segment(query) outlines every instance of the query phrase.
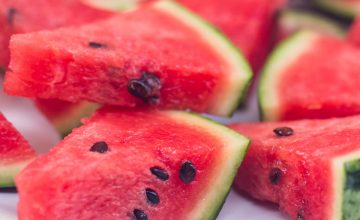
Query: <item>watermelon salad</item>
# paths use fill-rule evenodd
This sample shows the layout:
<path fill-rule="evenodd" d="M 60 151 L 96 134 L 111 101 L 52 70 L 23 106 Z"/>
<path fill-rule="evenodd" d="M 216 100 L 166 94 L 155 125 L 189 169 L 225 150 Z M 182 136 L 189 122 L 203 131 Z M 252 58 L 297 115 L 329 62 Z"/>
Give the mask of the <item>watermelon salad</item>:
<path fill-rule="evenodd" d="M 63 138 L 45 152 L 31 142 L 33 148 L 17 129 L 0 113 L 0 219 L 11 220 L 8 214 L 20 220 L 116 220 L 215 220 L 259 219 L 280 220 L 360 220 L 360 149 L 360 61 L 360 19 L 355 19 L 358 9 L 357 0 L 315 0 L 311 2 L 300 0 L 198 0 L 66 0 L 62 1 L 46 0 L 0 0 L 0 56 L 1 86 L 14 103 L 11 107 L 0 99 L 0 112 L 17 112 L 18 123 L 32 111 L 20 104 L 23 100 L 12 96 L 17 96 L 34 101 L 32 106 L 52 123 Z M 28 124 L 25 119 L 19 129 L 26 127 L 43 133 L 42 140 L 51 133 L 45 128 Z M 9 205 L 18 212 L 8 210 L 2 202 L 10 198 L 15 199 Z M 255 99 L 249 99 L 248 94 L 257 96 L 258 107 Z M 256 123 L 245 122 L 256 118 Z"/>

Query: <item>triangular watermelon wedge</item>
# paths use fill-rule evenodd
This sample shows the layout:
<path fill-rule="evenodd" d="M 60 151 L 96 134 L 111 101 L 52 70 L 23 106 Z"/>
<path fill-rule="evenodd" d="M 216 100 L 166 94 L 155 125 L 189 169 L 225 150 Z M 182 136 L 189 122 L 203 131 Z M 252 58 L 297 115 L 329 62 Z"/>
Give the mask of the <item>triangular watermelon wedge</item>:
<path fill-rule="evenodd" d="M 264 120 L 290 120 L 310 118 L 324 118 L 341 117 L 353 115 L 360 113 L 360 86 L 360 63 L 357 61 L 360 56 L 360 49 L 338 38 L 311 32 L 304 31 L 295 35 L 278 47 L 273 53 L 267 63 L 261 76 L 258 93 L 262 116 Z"/>
<path fill-rule="evenodd" d="M 146 7 L 126 13 L 105 21 L 86 26 L 74 28 L 66 28 L 55 31 L 47 31 L 23 35 L 14 36 L 10 46 L 12 54 L 10 68 L 6 75 L 5 86 L 5 91 L 11 95 L 17 95 L 36 98 L 56 98 L 74 102 L 87 100 L 109 105 L 128 106 L 152 106 L 162 108 L 188 109 L 220 115 L 229 115 L 234 111 L 245 94 L 252 74 L 249 66 L 240 53 L 225 37 L 199 18 L 172 1 L 161 1 Z"/>
<path fill-rule="evenodd" d="M 18 211 L 20 219 L 36 220 L 87 219 L 125 220 L 178 219 L 186 220 L 215 219 L 229 191 L 238 168 L 245 154 L 249 141 L 235 132 L 221 125 L 190 113 L 173 111 L 145 111 L 130 109 L 103 109 L 85 122 L 84 126 L 76 129 L 46 155 L 40 157 L 28 166 L 17 178 L 17 185 L 20 197 Z"/>
<path fill-rule="evenodd" d="M 360 116 L 355 116 L 346 118 L 319 120 L 308 120 L 246 124 L 236 124 L 229 126 L 251 139 L 251 144 L 235 181 L 235 187 L 261 201 L 269 201 L 278 204 L 281 211 L 291 216 L 291 219 L 304 220 L 336 220 L 343 219 L 349 220 L 360 219 L 359 207 L 360 203 Z"/>
<path fill-rule="evenodd" d="M 10 187 L 14 186 L 14 179 L 17 174 L 21 170 L 36 157 L 36 154 L 29 144 L 22 136 L 12 125 L 11 123 L 6 120 L 4 116 L 0 112 L 0 187 Z"/>

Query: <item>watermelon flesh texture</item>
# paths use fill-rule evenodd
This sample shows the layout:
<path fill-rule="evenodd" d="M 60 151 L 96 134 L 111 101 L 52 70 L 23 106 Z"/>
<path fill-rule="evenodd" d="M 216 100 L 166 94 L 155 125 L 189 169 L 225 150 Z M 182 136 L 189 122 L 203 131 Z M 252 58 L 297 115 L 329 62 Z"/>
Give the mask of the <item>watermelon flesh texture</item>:
<path fill-rule="evenodd" d="M 277 21 L 276 42 L 279 43 L 301 30 L 308 30 L 315 31 L 320 33 L 338 37 L 343 38 L 345 34 L 345 30 L 341 25 L 334 20 L 330 19 L 325 16 L 315 13 L 302 10 L 287 9 L 282 11 L 278 17 Z"/>
<path fill-rule="evenodd" d="M 30 5 L 28 0 L 1 0 L 0 3 L 0 63 L 0 73 L 4 72 L 9 62 L 9 43 L 10 37 L 14 34 L 24 33 L 58 28 L 65 26 L 73 26 L 80 25 L 107 18 L 115 14 L 113 13 L 89 7 L 77 0 L 64 0 L 60 1 L 48 0 L 32 0 Z M 60 110 L 58 100 L 44 101 L 40 100 L 35 103 L 55 126 L 62 134 L 70 130 L 74 125 L 79 123 L 79 117 L 84 111 L 86 105 L 88 109 L 92 107 L 85 102 L 73 104 L 67 103 L 63 103 L 62 107 Z M 65 115 L 65 111 L 72 114 Z M 76 113 L 78 117 L 73 117 Z"/>
<path fill-rule="evenodd" d="M 242 133 L 251 139 L 251 144 L 235 181 L 235 187 L 240 190 L 259 200 L 268 201 L 279 204 L 281 211 L 290 215 L 292 219 L 333 220 L 338 219 L 351 220 L 360 219 L 358 208 L 360 203 L 358 177 L 360 170 L 360 153 L 359 144 L 360 121 L 359 115 L 347 118 L 320 120 L 311 120 L 246 124 L 236 124 L 229 126 Z M 273 129 L 287 127 L 293 129 L 293 135 L 279 137 L 273 133 Z"/>
<path fill-rule="evenodd" d="M 164 1 L 126 13 L 105 21 L 81 27 L 62 29 L 14 36 L 11 43 L 12 59 L 9 70 L 6 75 L 5 90 L 11 95 L 16 95 L 46 99 L 55 98 L 73 102 L 86 100 L 109 105 L 132 106 L 152 106 L 162 108 L 191 109 L 195 111 L 224 115 L 228 115 L 236 108 L 239 101 L 244 95 L 251 76 L 251 71 L 239 52 L 221 35 L 188 11 L 169 1 Z M 136 86 L 135 91 L 129 92 L 130 84 Z"/>
<path fill-rule="evenodd" d="M 29 144 L 22 136 L 12 125 L 11 123 L 6 120 L 4 116 L 0 112 L 0 187 L 10 187 L 14 186 L 14 178 L 17 173 L 36 157 L 36 154 Z"/>
<path fill-rule="evenodd" d="M 278 10 L 283 7 L 286 1 L 282 0 L 227 0 L 225 4 L 223 0 L 202 0 L 198 1 L 190 0 L 179 0 L 179 2 L 195 12 L 221 30 L 241 51 L 249 61 L 255 73 L 260 70 L 271 48 L 275 23 L 275 15 Z"/>
<path fill-rule="evenodd" d="M 78 103 L 74 103 L 53 99 L 41 99 L 34 101 L 37 107 L 48 119 L 62 136 L 65 136 L 70 133 L 73 128 L 78 127 L 81 123 L 81 119 L 89 116 L 96 111 L 99 106 L 98 104 L 84 101 Z"/>
<path fill-rule="evenodd" d="M 107 18 L 115 14 L 114 13 L 89 7 L 77 0 L 64 0 L 60 1 L 52 0 L 32 0 L 30 5 L 28 0 L 2 0 L 0 3 L 0 28 L 1 26 L 0 35 L 0 66 L 7 67 L 9 60 L 9 52 L 8 48 L 11 35 L 20 33 L 24 33 L 48 29 L 53 29 L 65 26 L 80 25 L 98 20 Z"/>
<path fill-rule="evenodd" d="M 360 18 L 357 18 L 353 23 L 350 28 L 350 29 L 348 33 L 347 40 L 352 44 L 357 47 L 360 47 Z"/>
<path fill-rule="evenodd" d="M 337 38 L 308 32 L 302 32 L 293 37 L 278 47 L 269 60 L 262 75 L 259 90 L 259 96 L 261 111 L 265 120 L 286 120 L 312 118 L 322 118 L 341 117 L 353 115 L 360 113 L 360 87 L 358 86 L 360 82 L 360 64 L 358 60 L 360 53 L 359 49 Z"/>
<path fill-rule="evenodd" d="M 85 121 L 85 125 L 76 129 L 52 150 L 29 165 L 17 178 L 17 185 L 20 197 L 20 202 L 18 207 L 19 219 L 35 220 L 50 219 L 56 220 L 61 219 L 134 219 L 134 209 L 140 210 L 147 215 L 148 219 L 215 219 L 218 211 L 229 190 L 233 179 L 247 148 L 248 140 L 229 129 L 210 121 L 188 113 L 171 111 L 166 112 L 154 111 L 145 111 L 129 109 L 102 109 L 91 118 Z M 155 200 L 148 200 L 146 189 L 151 189 L 160 202 L 156 204 L 149 202 Z M 181 167 L 187 162 L 191 164 L 193 169 L 187 168 L 186 174 L 180 174 Z M 94 150 L 94 144 L 100 142 L 108 148 L 96 148 L 100 151 Z M 155 167 L 163 171 L 156 175 L 150 170 Z M 188 176 L 185 183 L 182 178 Z"/>

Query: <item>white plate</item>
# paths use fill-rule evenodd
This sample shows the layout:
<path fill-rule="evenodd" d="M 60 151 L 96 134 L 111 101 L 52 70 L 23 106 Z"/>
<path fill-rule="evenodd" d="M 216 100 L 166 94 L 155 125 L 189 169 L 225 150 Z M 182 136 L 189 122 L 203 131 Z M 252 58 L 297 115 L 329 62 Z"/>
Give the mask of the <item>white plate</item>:
<path fill-rule="evenodd" d="M 59 138 L 56 132 L 41 114 L 36 110 L 31 101 L 18 98 L 11 98 L 6 96 L 0 92 L 0 109 L 6 116 L 20 131 L 39 152 L 45 152 L 59 140 Z M 217 220 L 284 220 L 289 219 L 277 211 L 277 206 L 274 206 L 258 203 L 250 199 L 240 195 L 232 191 L 229 196 Z M 0 191 L 0 220 L 17 220 L 16 210 L 16 206 L 18 198 L 16 193 L 10 192 Z M 248 109 L 238 113 L 237 113 L 232 120 L 216 119 L 225 123 L 229 123 L 233 121 L 256 121 L 258 117 L 257 105 L 253 94 Z"/>

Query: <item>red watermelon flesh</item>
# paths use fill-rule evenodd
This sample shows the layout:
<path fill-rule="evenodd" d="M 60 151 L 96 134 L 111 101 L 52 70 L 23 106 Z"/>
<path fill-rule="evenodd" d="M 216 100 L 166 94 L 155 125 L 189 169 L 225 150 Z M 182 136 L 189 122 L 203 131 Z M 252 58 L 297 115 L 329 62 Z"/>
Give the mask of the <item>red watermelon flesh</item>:
<path fill-rule="evenodd" d="M 29 144 L 21 135 L 12 125 L 11 123 L 6 120 L 4 116 L 0 112 L 0 187 L 7 187 L 14 186 L 14 178 L 17 173 L 22 169 L 31 161 L 36 157 L 36 154 Z"/>
<path fill-rule="evenodd" d="M 360 47 L 360 18 L 357 18 L 353 23 L 351 27 L 350 28 L 348 35 L 348 41 L 352 44 L 357 47 Z"/>
<path fill-rule="evenodd" d="M 222 0 L 177 0 L 213 24 L 222 31 L 225 35 L 231 39 L 234 44 L 238 47 L 249 61 L 256 73 L 261 67 L 270 49 L 272 43 L 275 17 L 276 12 L 285 4 L 286 0 L 228 0 L 225 2 Z"/>
<path fill-rule="evenodd" d="M 116 220 L 121 219 L 185 219 L 189 220 L 206 219 L 214 219 L 231 185 L 234 176 L 247 148 L 248 140 L 229 129 L 203 118 L 184 112 L 173 112 L 145 111 L 130 109 L 103 109 L 86 121 L 84 126 L 77 128 L 68 136 L 46 155 L 40 157 L 26 168 L 17 178 L 17 183 L 20 199 L 18 209 L 19 219 L 33 220 L 94 219 Z M 147 218 L 134 217 L 143 213 Z"/>
<path fill-rule="evenodd" d="M 259 200 L 273 202 L 279 204 L 280 210 L 290 215 L 292 219 L 330 220 L 341 219 L 359 219 L 360 215 L 358 211 L 360 200 L 358 195 L 359 185 L 360 150 L 359 146 L 360 138 L 360 120 L 359 115 L 347 118 L 320 120 L 307 120 L 290 122 L 246 124 L 235 124 L 230 127 L 242 133 L 251 139 L 251 144 L 243 163 L 238 173 L 235 183 L 235 187 Z M 288 128 L 292 129 L 292 135 L 288 136 L 275 134 L 291 134 Z"/>
<path fill-rule="evenodd" d="M 8 48 L 10 36 L 14 34 L 31 32 L 41 30 L 58 28 L 64 26 L 85 24 L 93 21 L 110 17 L 113 13 L 89 7 L 83 4 L 78 0 L 63 0 L 59 1 L 55 0 L 31 0 L 31 4 L 28 0 L 0 0 L 0 52 L 0 66 L 7 66 L 9 61 Z"/>
<path fill-rule="evenodd" d="M 163 1 L 155 4 L 126 13 L 105 21 L 81 27 L 60 29 L 55 31 L 48 31 L 14 36 L 11 43 L 12 59 L 9 70 L 6 75 L 5 90 L 11 95 L 17 95 L 36 98 L 55 98 L 73 102 L 87 100 L 109 105 L 132 106 L 153 106 L 162 108 L 191 109 L 195 111 L 226 115 L 231 113 L 237 106 L 239 99 L 243 97 L 251 75 L 249 68 L 238 52 L 225 38 L 195 16 L 179 6 L 169 1 Z"/>
<path fill-rule="evenodd" d="M 259 95 L 261 110 L 265 120 L 286 120 L 308 118 L 320 118 L 343 117 L 360 113 L 360 86 L 360 64 L 358 60 L 360 53 L 359 49 L 337 38 L 308 32 L 303 32 L 295 36 L 277 49 L 269 60 L 263 73 L 259 88 Z"/>

